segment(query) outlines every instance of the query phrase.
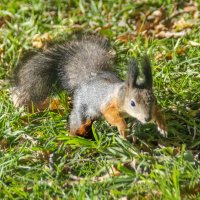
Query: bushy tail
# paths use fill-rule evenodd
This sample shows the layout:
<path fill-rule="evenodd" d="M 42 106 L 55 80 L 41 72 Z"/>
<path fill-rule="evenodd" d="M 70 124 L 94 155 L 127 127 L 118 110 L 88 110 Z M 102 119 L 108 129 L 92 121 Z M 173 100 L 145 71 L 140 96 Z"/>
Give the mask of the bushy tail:
<path fill-rule="evenodd" d="M 13 77 L 14 88 L 13 86 L 12 96 L 15 106 L 21 106 L 31 102 L 36 103 L 45 99 L 56 87 L 58 90 L 58 86 L 62 86 L 62 88 L 73 91 L 77 87 L 84 82 L 88 80 L 90 76 L 96 75 L 99 71 L 106 70 L 112 66 L 113 56 L 113 52 L 110 48 L 108 44 L 107 40 L 101 38 L 95 37 L 87 37 L 78 41 L 77 41 L 55 45 L 47 49 L 42 52 L 37 53 L 29 58 L 24 62 L 17 67 L 14 72 Z"/>
<path fill-rule="evenodd" d="M 114 56 L 114 50 L 110 48 L 110 47 L 107 40 L 102 38 L 96 37 L 92 36 L 94 37 L 87 37 L 75 42 L 72 42 L 69 47 L 70 48 L 66 48 L 66 59 L 64 59 L 60 69 L 60 75 L 62 84 L 65 89 L 72 90 L 84 82 L 90 78 L 88 77 L 94 76 L 99 72 L 103 70 L 111 69 Z"/>

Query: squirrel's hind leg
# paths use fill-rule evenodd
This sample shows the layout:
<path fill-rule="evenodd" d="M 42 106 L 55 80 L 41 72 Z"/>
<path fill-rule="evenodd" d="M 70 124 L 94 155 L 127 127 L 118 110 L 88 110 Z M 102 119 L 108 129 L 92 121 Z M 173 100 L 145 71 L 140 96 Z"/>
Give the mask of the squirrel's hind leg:
<path fill-rule="evenodd" d="M 78 109 L 77 108 L 73 108 L 73 109 L 70 116 L 70 135 L 73 136 L 81 136 L 87 138 L 93 139 L 92 129 L 91 129 L 93 121 L 95 121 L 90 118 L 91 117 L 87 117 L 87 113 L 85 113 L 82 111 L 83 109 L 82 107 Z"/>

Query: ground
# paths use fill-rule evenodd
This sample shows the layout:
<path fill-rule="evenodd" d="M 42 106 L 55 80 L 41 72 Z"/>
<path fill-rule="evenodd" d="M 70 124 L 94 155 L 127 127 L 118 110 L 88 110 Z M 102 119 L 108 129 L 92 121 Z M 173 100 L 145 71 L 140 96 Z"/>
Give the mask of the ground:
<path fill-rule="evenodd" d="M 200 199 L 200 83 L 200 34 L 199 1 L 176 1 L 168 0 L 150 1 L 113 0 L 109 1 L 61 0 L 48 1 L 42 0 L 1 0 L 0 5 L 0 192 L 0 199 L 164 199 L 168 200 L 185 199 Z M 56 112 L 49 110 L 42 112 L 26 112 L 22 109 L 15 109 L 10 99 L 10 78 L 23 53 L 32 49 L 45 49 L 48 42 L 63 39 L 75 38 L 77 34 L 84 34 L 89 32 L 107 37 L 116 51 L 117 57 L 116 72 L 124 79 L 127 69 L 127 60 L 132 57 L 138 57 L 146 52 L 149 56 L 152 63 L 154 83 L 154 89 L 157 101 L 166 117 L 168 126 L 168 138 L 164 138 L 158 134 L 154 125 L 143 125 L 135 121 L 130 133 L 135 139 L 134 143 L 121 139 L 116 128 L 110 126 L 103 120 L 96 121 L 93 126 L 94 141 L 78 137 L 72 138 L 68 136 L 68 119 L 70 111 L 69 98 L 65 92 L 57 94 L 62 108 Z M 129 125 L 133 124 L 131 119 Z"/>

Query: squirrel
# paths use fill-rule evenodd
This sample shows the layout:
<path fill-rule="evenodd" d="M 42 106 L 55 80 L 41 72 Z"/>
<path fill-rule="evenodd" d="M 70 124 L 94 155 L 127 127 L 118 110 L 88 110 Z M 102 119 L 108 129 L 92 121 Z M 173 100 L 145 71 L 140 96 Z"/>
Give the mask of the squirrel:
<path fill-rule="evenodd" d="M 89 36 L 78 40 L 56 44 L 42 51 L 37 53 L 23 63 L 17 66 L 13 73 L 13 78 L 12 99 L 15 107 L 26 106 L 34 104 L 37 107 L 40 103 L 45 101 L 51 93 L 55 90 L 61 89 L 66 90 L 73 95 L 73 107 L 70 116 L 70 135 L 85 136 L 91 131 L 92 124 L 97 118 L 102 117 L 111 125 L 117 127 L 119 132 L 123 138 L 126 138 L 128 133 L 125 118 L 129 117 L 134 118 L 143 123 L 155 123 L 159 131 L 163 136 L 167 137 L 167 130 L 164 118 L 155 103 L 155 97 L 153 91 L 153 82 L 151 65 L 148 57 L 144 56 L 141 63 L 143 79 L 139 80 L 139 70 L 137 60 L 131 59 L 128 66 L 128 70 L 126 80 L 122 80 L 113 72 L 114 64 L 114 52 L 107 39 L 95 36 Z"/>

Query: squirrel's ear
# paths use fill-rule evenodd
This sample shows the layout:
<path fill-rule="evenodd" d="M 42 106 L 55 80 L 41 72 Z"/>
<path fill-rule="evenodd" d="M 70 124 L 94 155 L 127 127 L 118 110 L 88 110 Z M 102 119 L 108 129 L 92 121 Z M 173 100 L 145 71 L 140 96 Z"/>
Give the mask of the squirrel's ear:
<path fill-rule="evenodd" d="M 136 85 L 138 74 L 138 66 L 136 60 L 132 59 L 129 61 L 127 76 L 126 83 L 129 88 L 132 87 L 136 87 Z"/>
<path fill-rule="evenodd" d="M 153 80 L 152 73 L 151 64 L 149 59 L 147 55 L 143 56 L 143 57 L 141 65 L 142 63 L 142 71 L 144 76 L 144 80 L 143 83 L 145 88 L 152 88 L 153 84 Z"/>
<path fill-rule="evenodd" d="M 119 98 L 118 99 L 119 103 L 123 103 L 124 101 L 125 96 L 127 96 L 128 88 L 129 87 L 125 84 L 121 86 L 119 90 L 118 96 Z"/>

